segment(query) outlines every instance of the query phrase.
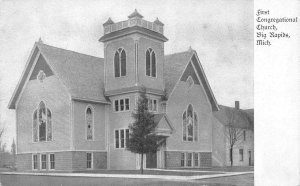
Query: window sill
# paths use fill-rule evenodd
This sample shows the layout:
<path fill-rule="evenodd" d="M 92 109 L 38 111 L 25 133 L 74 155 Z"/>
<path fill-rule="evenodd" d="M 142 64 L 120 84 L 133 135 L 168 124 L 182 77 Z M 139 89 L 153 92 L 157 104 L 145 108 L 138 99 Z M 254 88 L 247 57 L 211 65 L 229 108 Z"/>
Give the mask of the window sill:
<path fill-rule="evenodd" d="M 42 143 L 40 144 L 45 143 L 50 143 L 55 141 L 53 140 L 49 141 L 43 141 L 31 142 L 31 144 L 35 144 Z"/>

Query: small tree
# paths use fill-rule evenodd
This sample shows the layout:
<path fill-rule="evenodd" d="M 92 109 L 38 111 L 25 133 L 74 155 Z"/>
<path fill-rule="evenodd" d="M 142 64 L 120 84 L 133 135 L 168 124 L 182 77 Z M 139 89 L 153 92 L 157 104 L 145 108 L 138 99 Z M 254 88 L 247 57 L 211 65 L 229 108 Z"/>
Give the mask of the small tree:
<path fill-rule="evenodd" d="M 146 96 L 145 89 L 143 89 L 138 100 L 137 108 L 135 112 L 132 113 L 132 117 L 134 118 L 134 122 L 129 126 L 130 132 L 129 144 L 127 144 L 127 150 L 131 151 L 131 152 L 140 154 L 141 156 L 141 163 L 140 171 L 141 169 L 141 174 L 143 174 L 143 158 L 144 154 L 149 153 L 155 153 L 157 150 L 159 146 L 157 142 L 159 138 L 155 133 L 156 123 L 155 125 L 154 119 L 154 115 L 150 112 L 148 110 L 148 100 Z"/>
<path fill-rule="evenodd" d="M 229 117 L 228 123 L 226 127 L 226 138 L 228 139 L 230 151 L 230 162 L 232 167 L 233 165 L 233 149 L 235 145 L 237 145 L 241 138 L 243 133 L 243 130 L 239 128 L 235 125 L 236 120 L 235 119 L 236 114 L 237 114 L 235 109 L 229 111 L 230 119 Z"/>

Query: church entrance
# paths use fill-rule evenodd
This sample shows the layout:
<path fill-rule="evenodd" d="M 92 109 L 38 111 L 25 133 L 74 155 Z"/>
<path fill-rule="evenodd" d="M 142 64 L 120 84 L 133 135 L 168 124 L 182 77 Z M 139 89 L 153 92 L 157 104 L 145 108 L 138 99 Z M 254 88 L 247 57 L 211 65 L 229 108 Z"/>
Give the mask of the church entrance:
<path fill-rule="evenodd" d="M 146 156 L 146 168 L 157 168 L 157 154 L 156 152 L 154 153 L 147 153 Z"/>

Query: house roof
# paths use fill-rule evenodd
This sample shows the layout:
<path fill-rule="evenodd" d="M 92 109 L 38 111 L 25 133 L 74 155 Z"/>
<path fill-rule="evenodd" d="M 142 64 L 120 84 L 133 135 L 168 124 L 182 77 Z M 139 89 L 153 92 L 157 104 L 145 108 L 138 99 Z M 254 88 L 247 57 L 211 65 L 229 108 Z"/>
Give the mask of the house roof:
<path fill-rule="evenodd" d="M 168 96 L 170 95 L 176 84 L 179 80 L 181 75 L 190 59 L 193 53 L 190 51 L 184 51 L 186 52 L 182 52 L 168 55 L 165 56 L 164 70 L 164 74 L 165 88 Z"/>
<path fill-rule="evenodd" d="M 220 105 L 219 106 L 220 110 L 213 113 L 216 119 L 220 122 L 225 126 L 233 125 L 233 126 L 238 128 L 254 130 L 254 109 L 243 110 L 241 109 L 236 109 L 231 107 Z"/>
<path fill-rule="evenodd" d="M 101 101 L 106 102 L 105 98 L 103 94 L 104 84 L 104 65 L 103 58 L 100 58 L 83 54 L 47 45 L 40 42 L 36 42 L 33 48 L 33 51 L 27 63 L 24 71 L 17 87 L 10 101 L 9 106 L 10 109 L 14 109 L 18 97 L 24 85 L 31 68 L 33 68 L 33 58 L 37 57 L 37 51 L 39 51 L 56 75 L 60 78 L 63 83 L 67 88 L 72 97 L 77 99 L 88 100 Z"/>

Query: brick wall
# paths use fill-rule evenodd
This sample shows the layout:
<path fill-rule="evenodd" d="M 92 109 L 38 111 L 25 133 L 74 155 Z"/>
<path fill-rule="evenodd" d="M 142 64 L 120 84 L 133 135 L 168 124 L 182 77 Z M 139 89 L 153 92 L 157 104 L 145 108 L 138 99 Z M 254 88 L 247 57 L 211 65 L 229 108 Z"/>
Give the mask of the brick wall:
<path fill-rule="evenodd" d="M 165 154 L 165 167 L 167 168 L 176 167 L 180 167 L 181 156 L 181 152 L 174 152 L 166 151 Z"/>
<path fill-rule="evenodd" d="M 16 163 L 17 171 L 21 171 L 32 170 L 32 154 L 18 154 L 17 156 Z M 39 161 L 39 156 L 38 158 L 38 163 Z M 39 164 L 38 165 L 39 167 Z"/>
<path fill-rule="evenodd" d="M 212 165 L 212 153 L 210 152 L 200 152 L 200 166 L 203 167 L 211 167 Z"/>
<path fill-rule="evenodd" d="M 181 167 L 181 153 L 183 153 L 183 151 L 166 151 L 165 154 L 165 160 L 166 168 Z M 200 167 L 211 167 L 212 165 L 212 153 L 210 152 L 200 152 Z M 193 164 L 191 168 L 196 168 L 198 167 L 193 167 Z M 191 160 L 194 161 L 194 160 L 195 159 Z M 193 161 L 192 164 L 194 163 Z"/>
<path fill-rule="evenodd" d="M 87 168 L 87 152 L 72 152 L 73 158 L 73 170 L 86 170 Z M 91 169 L 106 169 L 107 167 L 107 153 L 105 152 L 92 152 L 93 156 L 93 168 Z"/>

